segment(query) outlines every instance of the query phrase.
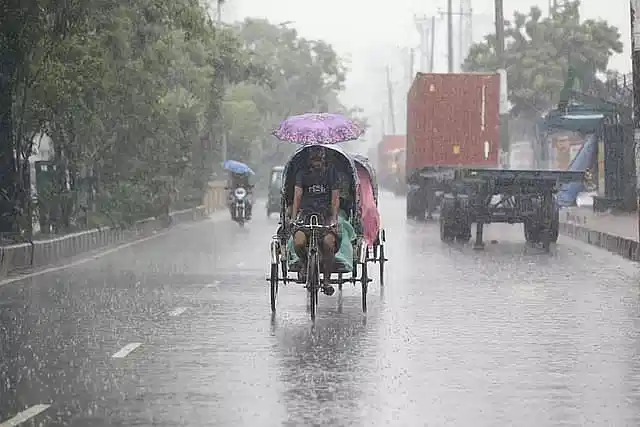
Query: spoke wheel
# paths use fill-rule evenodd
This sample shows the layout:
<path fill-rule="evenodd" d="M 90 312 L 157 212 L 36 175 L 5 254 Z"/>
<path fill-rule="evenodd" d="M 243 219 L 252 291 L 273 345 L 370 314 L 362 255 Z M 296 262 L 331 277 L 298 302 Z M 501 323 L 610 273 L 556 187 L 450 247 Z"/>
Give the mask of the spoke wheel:
<path fill-rule="evenodd" d="M 386 261 L 385 256 L 384 245 L 382 242 L 379 248 L 379 265 L 380 285 L 384 287 L 384 281 L 385 263 Z"/>
<path fill-rule="evenodd" d="M 361 287 L 362 285 L 362 307 L 363 313 L 367 313 L 367 303 L 368 283 L 369 281 L 367 269 L 367 263 L 366 261 L 362 263 L 362 264 Z"/>
<path fill-rule="evenodd" d="M 307 284 L 310 306 L 310 312 L 312 321 L 315 321 L 317 310 L 320 277 L 319 276 L 319 270 L 318 255 L 314 253 L 309 256 L 308 261 L 308 265 Z"/>
<path fill-rule="evenodd" d="M 279 282 L 278 273 L 278 263 L 271 264 L 270 281 L 270 297 L 271 309 L 274 314 L 276 310 L 276 306 Z"/>

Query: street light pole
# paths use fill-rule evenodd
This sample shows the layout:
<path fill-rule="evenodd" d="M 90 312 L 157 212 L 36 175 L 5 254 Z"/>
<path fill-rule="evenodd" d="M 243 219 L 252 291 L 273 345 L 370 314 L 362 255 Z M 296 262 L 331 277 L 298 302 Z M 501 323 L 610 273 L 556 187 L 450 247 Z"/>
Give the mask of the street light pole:
<path fill-rule="evenodd" d="M 454 59 L 453 36 L 453 0 L 448 0 L 447 7 L 447 32 L 448 40 L 447 44 L 448 54 L 448 73 L 454 73 Z"/>
<path fill-rule="evenodd" d="M 227 162 L 228 151 L 228 147 L 227 134 L 226 130 L 223 124 L 222 131 L 222 158 L 223 162 Z M 217 5 L 217 11 L 216 15 L 217 26 L 221 28 L 222 20 L 222 6 L 225 0 L 217 0 L 216 7 Z M 224 79 L 223 84 L 224 86 Z"/>
<path fill-rule="evenodd" d="M 636 189 L 639 233 L 638 239 L 640 242 L 640 0 L 631 0 L 630 5 L 632 44 L 632 69 L 633 91 L 633 114 L 634 134 L 635 156 L 636 182 Z"/>
<path fill-rule="evenodd" d="M 504 15 L 503 0 L 494 0 L 495 12 L 496 46 L 496 52 L 499 65 L 499 72 L 502 80 L 507 78 L 506 67 L 504 29 Z M 510 145 L 508 129 L 509 123 L 509 113 L 506 109 L 506 103 L 501 103 L 500 114 L 500 138 L 502 155 L 504 156 L 502 160 L 502 165 L 508 168 L 510 160 Z M 502 86 L 506 91 L 506 86 L 503 81 Z"/>

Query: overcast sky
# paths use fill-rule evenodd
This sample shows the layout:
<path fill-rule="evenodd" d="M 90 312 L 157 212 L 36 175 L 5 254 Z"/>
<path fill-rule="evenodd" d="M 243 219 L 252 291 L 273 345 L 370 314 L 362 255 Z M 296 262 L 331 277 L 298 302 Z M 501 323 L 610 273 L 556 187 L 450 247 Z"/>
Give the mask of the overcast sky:
<path fill-rule="evenodd" d="M 414 21 L 414 15 L 433 15 L 446 8 L 446 0 L 397 0 L 391 1 L 351 0 L 325 0 L 321 1 L 297 0 L 228 0 L 223 13 L 225 21 L 237 20 L 249 16 L 266 18 L 275 23 L 291 21 L 290 26 L 294 27 L 305 37 L 323 39 L 331 43 L 340 54 L 350 59 L 351 72 L 349 76 L 347 91 L 343 97 L 344 102 L 361 105 L 371 115 L 380 115 L 384 102 L 378 99 L 384 96 L 384 66 L 390 63 L 394 70 L 394 83 L 402 87 L 403 69 L 406 65 L 408 54 L 404 54 L 396 47 L 417 46 L 419 38 Z M 630 31 L 628 2 L 621 0 L 606 1 L 600 0 L 582 0 L 582 18 L 604 19 L 620 28 L 625 49 L 624 53 L 613 58 L 610 67 L 627 72 L 630 70 Z M 472 28 L 474 41 L 479 41 L 482 36 L 493 29 L 493 0 L 465 0 L 473 6 Z M 437 39 L 436 71 L 447 71 L 445 22 L 439 18 Z M 528 11 L 529 7 L 536 4 L 544 10 L 548 10 L 548 0 L 504 0 L 505 18 L 510 18 L 515 10 Z M 454 0 L 454 10 L 459 10 L 460 0 Z"/>

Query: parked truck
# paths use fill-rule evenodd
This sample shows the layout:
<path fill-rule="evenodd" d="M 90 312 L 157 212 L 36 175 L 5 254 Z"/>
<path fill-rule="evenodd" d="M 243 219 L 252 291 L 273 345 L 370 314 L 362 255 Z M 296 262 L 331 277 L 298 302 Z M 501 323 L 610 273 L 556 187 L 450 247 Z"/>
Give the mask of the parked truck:
<path fill-rule="evenodd" d="M 407 128 L 406 173 L 408 187 L 407 200 L 407 218 L 430 219 L 435 211 L 439 210 L 440 237 L 444 241 L 456 240 L 465 242 L 471 239 L 471 225 L 476 224 L 475 247 L 483 248 L 483 225 L 494 222 L 523 223 L 526 241 L 540 243 L 546 248 L 559 237 L 559 209 L 554 195 L 561 184 L 583 179 L 583 172 L 500 169 L 500 96 L 506 85 L 501 84 L 501 74 L 462 73 L 454 74 L 417 73 L 407 97 Z"/>
<path fill-rule="evenodd" d="M 379 181 L 381 186 L 387 190 L 392 191 L 397 187 L 397 182 L 398 168 L 397 159 L 398 153 L 406 148 L 406 135 L 384 135 L 382 139 L 377 146 L 377 161 Z"/>

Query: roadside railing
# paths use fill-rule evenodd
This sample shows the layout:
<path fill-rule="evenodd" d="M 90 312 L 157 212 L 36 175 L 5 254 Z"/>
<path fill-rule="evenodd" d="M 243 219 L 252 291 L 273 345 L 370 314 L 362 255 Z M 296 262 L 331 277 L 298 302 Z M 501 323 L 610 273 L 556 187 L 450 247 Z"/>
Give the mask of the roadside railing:
<path fill-rule="evenodd" d="M 98 249 L 147 237 L 167 227 L 166 220 L 153 217 L 136 222 L 132 227 L 125 228 L 117 227 L 105 227 L 88 230 L 43 240 L 10 245 L 0 247 L 0 277 L 6 276 L 26 271 L 35 268 L 45 267 L 75 256 Z M 204 204 L 195 208 L 178 211 L 170 213 L 171 226 L 206 219 L 213 213 L 225 206 L 224 184 L 216 183 L 210 183 L 209 190 L 205 197 Z"/>

